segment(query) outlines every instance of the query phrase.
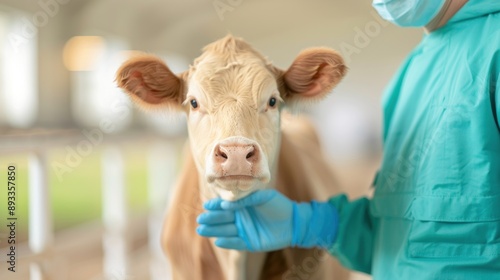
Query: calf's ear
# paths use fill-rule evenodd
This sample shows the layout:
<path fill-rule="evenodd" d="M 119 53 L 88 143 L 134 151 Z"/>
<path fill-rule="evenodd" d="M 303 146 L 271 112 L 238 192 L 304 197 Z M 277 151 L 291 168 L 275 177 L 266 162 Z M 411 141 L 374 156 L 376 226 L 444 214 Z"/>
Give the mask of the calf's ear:
<path fill-rule="evenodd" d="M 162 106 L 180 110 L 184 97 L 184 82 L 181 76 L 174 75 L 166 64 L 159 58 L 153 55 L 145 54 L 141 54 L 135 56 L 124 62 L 117 72 L 116 79 L 117 85 L 125 91 L 139 107 L 146 109 L 153 107 Z"/>
<path fill-rule="evenodd" d="M 282 94 L 286 103 L 300 103 L 300 101 L 312 101 L 319 100 L 327 95 L 341 80 L 347 72 L 347 68 L 344 63 L 344 61 L 340 54 L 333 50 L 328 48 L 310 48 L 301 52 L 294 61 L 287 71 L 282 72 Z"/>

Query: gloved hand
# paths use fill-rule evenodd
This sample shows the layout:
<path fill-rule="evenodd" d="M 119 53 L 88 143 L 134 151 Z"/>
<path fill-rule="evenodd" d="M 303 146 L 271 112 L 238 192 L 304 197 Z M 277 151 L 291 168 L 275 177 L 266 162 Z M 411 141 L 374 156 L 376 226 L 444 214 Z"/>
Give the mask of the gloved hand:
<path fill-rule="evenodd" d="M 327 248 L 334 243 L 339 223 L 339 215 L 337 210 L 331 203 L 312 201 L 308 203 L 298 203 L 289 199 L 277 191 L 272 189 L 257 191 L 250 195 L 237 201 L 231 202 L 216 198 L 208 201 L 203 205 L 207 211 L 198 216 L 197 221 L 200 225 L 197 229 L 198 234 L 207 237 L 216 237 L 215 245 L 223 248 L 252 251 L 272 251 L 292 246 L 304 248 L 321 247 Z"/>

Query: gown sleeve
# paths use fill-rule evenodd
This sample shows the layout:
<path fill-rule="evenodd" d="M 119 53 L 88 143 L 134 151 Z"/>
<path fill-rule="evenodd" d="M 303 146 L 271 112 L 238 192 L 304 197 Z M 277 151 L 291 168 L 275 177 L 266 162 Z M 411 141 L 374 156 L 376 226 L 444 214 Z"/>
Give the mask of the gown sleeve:
<path fill-rule="evenodd" d="M 340 195 L 330 198 L 329 202 L 336 207 L 339 213 L 339 227 L 335 243 L 328 249 L 329 253 L 338 259 L 341 264 L 346 268 L 370 274 L 371 272 L 372 256 L 374 241 L 373 216 L 371 216 L 369 208 L 369 200 L 366 198 L 362 198 L 349 202 L 346 195 Z"/>

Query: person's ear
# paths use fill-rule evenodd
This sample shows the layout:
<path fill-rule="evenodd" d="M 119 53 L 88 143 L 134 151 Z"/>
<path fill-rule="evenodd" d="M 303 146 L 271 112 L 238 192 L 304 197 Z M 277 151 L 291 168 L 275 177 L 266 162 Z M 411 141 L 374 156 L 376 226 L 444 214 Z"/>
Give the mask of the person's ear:
<path fill-rule="evenodd" d="M 181 109 L 181 105 L 184 99 L 184 82 L 181 74 L 180 76 L 173 74 L 166 64 L 159 58 L 153 55 L 145 54 L 140 54 L 124 62 L 117 72 L 116 77 L 117 85 L 124 90 L 139 107 L 146 109 L 157 106 L 166 106 L 173 109 Z"/>

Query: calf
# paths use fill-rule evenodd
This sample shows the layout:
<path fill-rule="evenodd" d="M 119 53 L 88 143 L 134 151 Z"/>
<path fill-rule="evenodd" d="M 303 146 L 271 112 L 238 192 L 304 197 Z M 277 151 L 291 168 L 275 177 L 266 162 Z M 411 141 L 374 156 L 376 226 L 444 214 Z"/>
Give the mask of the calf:
<path fill-rule="evenodd" d="M 326 161 L 322 155 L 318 139 L 312 126 L 302 119 L 285 115 L 281 112 L 285 105 L 293 106 L 318 100 L 324 97 L 344 76 L 346 68 L 340 55 L 331 49 L 323 48 L 314 48 L 303 51 L 286 71 L 278 69 L 245 42 L 229 35 L 205 47 L 202 54 L 186 72 L 176 75 L 157 57 L 145 54 L 137 56 L 124 63 L 117 73 L 117 82 L 138 106 L 145 108 L 159 107 L 168 110 L 182 110 L 187 114 L 189 138 L 189 147 L 170 208 L 165 219 L 162 243 L 172 266 L 174 279 L 327 279 L 344 279 L 346 274 L 333 260 L 318 249 L 305 249 L 289 248 L 268 253 L 250 253 L 217 248 L 211 239 L 203 238 L 196 234 L 196 216 L 202 212 L 202 201 L 218 196 L 226 200 L 237 200 L 259 189 L 275 188 L 294 200 L 326 199 L 335 192 L 334 179 Z"/>

